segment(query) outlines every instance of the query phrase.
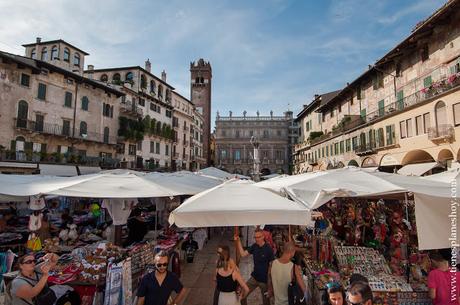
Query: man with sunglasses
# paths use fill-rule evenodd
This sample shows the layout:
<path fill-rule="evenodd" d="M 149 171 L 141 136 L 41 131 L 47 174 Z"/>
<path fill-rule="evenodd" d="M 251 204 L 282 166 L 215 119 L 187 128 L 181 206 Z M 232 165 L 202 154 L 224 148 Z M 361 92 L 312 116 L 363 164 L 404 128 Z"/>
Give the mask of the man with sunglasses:
<path fill-rule="evenodd" d="M 353 282 L 348 290 L 347 299 L 347 303 L 350 305 L 372 305 L 373 303 L 373 296 L 372 291 L 370 287 L 367 283 L 359 281 L 354 281 L 356 282 Z"/>
<path fill-rule="evenodd" d="M 177 294 L 172 303 L 174 305 L 179 303 L 185 298 L 185 289 L 177 276 L 173 273 L 167 271 L 168 263 L 169 259 L 167 253 L 161 250 L 155 257 L 155 264 L 156 270 L 146 275 L 142 280 L 137 292 L 138 301 L 136 305 L 167 305 L 169 297 L 173 291 Z"/>
<path fill-rule="evenodd" d="M 274 259 L 274 254 L 272 248 L 265 242 L 263 229 L 256 229 L 254 234 L 255 242 L 253 245 L 246 250 L 243 249 L 239 236 L 234 236 L 235 240 L 237 240 L 238 250 L 242 258 L 253 254 L 254 269 L 249 280 L 246 283 L 249 288 L 249 292 L 248 295 L 252 293 L 255 289 L 259 287 L 262 295 L 263 305 L 270 305 L 268 294 L 268 279 L 270 264 Z M 241 305 L 247 305 L 247 297 L 241 301 Z"/>

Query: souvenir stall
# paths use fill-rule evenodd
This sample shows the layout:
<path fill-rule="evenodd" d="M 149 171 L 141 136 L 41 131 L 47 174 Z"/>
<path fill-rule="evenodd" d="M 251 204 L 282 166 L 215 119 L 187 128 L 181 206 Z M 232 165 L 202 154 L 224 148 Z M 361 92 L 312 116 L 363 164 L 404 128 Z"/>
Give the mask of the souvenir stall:
<path fill-rule="evenodd" d="M 347 198 L 336 198 L 318 209 L 322 215 L 321 219 L 317 219 L 314 229 L 297 232 L 294 237 L 298 244 L 306 247 L 304 260 L 309 281 L 313 290 L 313 299 L 318 301 L 326 288 L 326 284 L 331 281 L 340 281 L 344 287 L 348 286 L 351 275 L 357 273 L 367 277 L 375 296 L 374 304 L 431 304 L 426 283 L 427 275 L 430 269 L 428 255 L 418 250 L 414 208 L 414 200 Z"/>

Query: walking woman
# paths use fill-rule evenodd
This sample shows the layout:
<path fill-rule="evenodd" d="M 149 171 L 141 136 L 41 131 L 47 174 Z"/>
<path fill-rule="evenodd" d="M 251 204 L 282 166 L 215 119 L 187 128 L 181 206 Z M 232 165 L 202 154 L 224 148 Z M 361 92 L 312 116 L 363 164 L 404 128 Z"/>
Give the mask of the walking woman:
<path fill-rule="evenodd" d="M 240 305 L 240 300 L 246 297 L 249 291 L 249 289 L 235 265 L 230 262 L 230 250 L 228 246 L 220 246 L 217 251 L 219 258 L 217 264 L 216 275 L 217 289 L 219 293 L 218 305 Z M 237 294 L 237 290 L 238 284 L 241 286 L 242 290 L 240 295 Z"/>

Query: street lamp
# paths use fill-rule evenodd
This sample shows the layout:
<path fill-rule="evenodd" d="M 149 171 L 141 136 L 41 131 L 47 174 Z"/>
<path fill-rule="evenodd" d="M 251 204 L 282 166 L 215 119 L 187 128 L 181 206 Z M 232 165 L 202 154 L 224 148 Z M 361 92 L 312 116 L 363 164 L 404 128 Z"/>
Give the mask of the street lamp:
<path fill-rule="evenodd" d="M 259 143 L 256 137 L 254 136 L 252 136 L 250 140 L 251 145 L 252 145 L 254 150 L 253 153 L 254 157 L 253 174 L 253 180 L 256 182 L 260 181 L 260 174 L 259 167 L 260 163 L 259 154 Z"/>

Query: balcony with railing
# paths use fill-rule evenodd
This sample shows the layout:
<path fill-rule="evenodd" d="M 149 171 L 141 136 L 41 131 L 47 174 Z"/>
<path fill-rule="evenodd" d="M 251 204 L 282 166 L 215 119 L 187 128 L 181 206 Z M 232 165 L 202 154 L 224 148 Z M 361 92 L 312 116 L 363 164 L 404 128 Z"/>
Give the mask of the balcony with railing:
<path fill-rule="evenodd" d="M 360 156 L 364 156 L 374 154 L 377 152 L 376 149 L 376 143 L 374 142 L 371 142 L 367 143 L 363 143 L 355 147 L 354 151 L 356 155 Z"/>
<path fill-rule="evenodd" d="M 314 158 L 308 158 L 307 161 L 308 164 L 313 166 L 318 164 L 318 160 Z"/>
<path fill-rule="evenodd" d="M 460 87 L 460 73 L 450 75 L 449 77 L 444 77 L 432 83 L 431 85 L 401 99 L 399 99 L 394 102 L 366 115 L 365 122 L 368 123 L 387 116 L 391 115 L 396 112 L 402 111 L 407 108 L 419 104 L 443 94 L 453 89 Z"/>
<path fill-rule="evenodd" d="M 46 123 L 42 121 L 38 122 L 24 119 L 15 119 L 15 127 L 21 129 L 40 134 L 69 137 L 77 139 L 96 142 L 100 143 L 111 144 L 117 144 L 117 137 L 99 133 L 93 132 L 82 131 L 76 128 L 74 134 L 70 126 Z"/>
<path fill-rule="evenodd" d="M 430 127 L 428 130 L 428 139 L 434 142 L 441 141 L 453 141 L 455 137 L 455 130 L 453 126 L 449 124 L 442 124 L 435 127 Z"/>

